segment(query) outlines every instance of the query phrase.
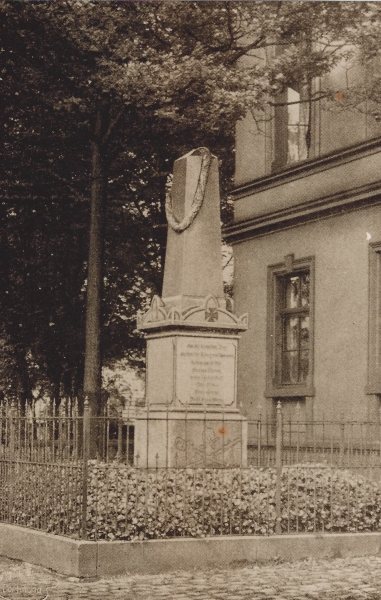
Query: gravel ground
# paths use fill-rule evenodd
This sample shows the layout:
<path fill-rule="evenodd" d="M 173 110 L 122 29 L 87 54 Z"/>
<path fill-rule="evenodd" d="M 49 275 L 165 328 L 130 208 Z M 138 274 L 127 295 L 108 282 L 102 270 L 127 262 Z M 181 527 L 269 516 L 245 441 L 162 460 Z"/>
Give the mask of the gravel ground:
<path fill-rule="evenodd" d="M 311 560 L 289 563 L 272 562 L 265 565 L 249 565 L 225 569 L 209 569 L 186 572 L 180 571 L 158 575 L 129 575 L 93 581 L 81 581 L 76 578 L 61 576 L 43 568 L 29 564 L 0 557 L 0 599 L 21 600 L 29 599 L 40 600 L 51 598 L 62 600 L 74 598 L 91 600 L 95 599 L 146 600 L 158 599 L 185 600 L 255 600 L 259 599 L 278 600 L 351 600 L 356 599 L 381 600 L 381 558 L 375 557 L 325 560 Z"/>

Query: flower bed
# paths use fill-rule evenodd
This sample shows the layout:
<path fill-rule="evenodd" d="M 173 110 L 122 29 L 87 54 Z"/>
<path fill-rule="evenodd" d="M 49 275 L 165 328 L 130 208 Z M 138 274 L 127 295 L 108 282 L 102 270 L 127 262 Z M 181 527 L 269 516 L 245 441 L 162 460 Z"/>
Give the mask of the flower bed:
<path fill-rule="evenodd" d="M 199 537 L 208 535 L 249 533 L 254 534 L 268 534 L 272 532 L 275 522 L 273 472 L 253 469 L 162 469 L 147 471 L 118 466 L 110 467 L 98 464 L 93 466 L 90 477 L 88 510 L 89 538 L 106 537 L 110 539 L 147 539 L 184 536 Z"/>
<path fill-rule="evenodd" d="M 276 472 L 274 468 L 218 469 L 160 469 L 148 471 L 117 463 L 108 464 L 97 461 L 89 461 L 87 504 L 87 535 L 89 539 L 128 540 L 174 537 L 200 537 L 212 535 L 269 535 L 275 533 L 276 515 Z M 381 484 L 351 472 L 321 465 L 299 465 L 283 468 L 281 487 L 281 532 L 304 532 L 323 531 L 348 532 L 381 531 Z M 80 466 L 24 464 L 21 470 L 11 469 L 3 479 L 0 504 L 0 516 L 2 520 L 79 538 L 82 509 L 82 474 Z"/>

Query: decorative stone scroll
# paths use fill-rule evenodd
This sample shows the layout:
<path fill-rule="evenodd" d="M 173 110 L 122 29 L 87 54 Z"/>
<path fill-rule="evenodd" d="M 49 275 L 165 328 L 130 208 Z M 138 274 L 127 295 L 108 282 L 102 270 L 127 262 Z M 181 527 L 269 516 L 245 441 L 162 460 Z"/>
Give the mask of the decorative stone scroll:
<path fill-rule="evenodd" d="M 137 323 L 137 328 L 145 331 L 174 325 L 184 327 L 216 329 L 226 329 L 243 331 L 247 329 L 248 323 L 248 314 L 237 317 L 232 313 L 220 306 L 218 300 L 214 296 L 210 295 L 203 300 L 202 304 L 188 307 L 183 310 L 176 308 L 175 306 L 167 307 L 164 301 L 158 296 L 154 296 L 149 310 L 143 314 L 138 312 Z"/>

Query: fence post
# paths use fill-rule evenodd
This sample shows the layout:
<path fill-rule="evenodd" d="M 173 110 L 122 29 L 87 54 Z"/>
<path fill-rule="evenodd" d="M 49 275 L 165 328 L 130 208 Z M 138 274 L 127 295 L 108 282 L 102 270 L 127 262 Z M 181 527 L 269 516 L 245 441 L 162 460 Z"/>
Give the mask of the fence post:
<path fill-rule="evenodd" d="M 276 517 L 275 534 L 281 534 L 281 488 L 282 466 L 282 433 L 283 435 L 282 426 L 282 412 L 281 403 L 282 402 L 278 401 L 276 409 L 276 456 L 276 484 L 275 503 Z"/>
<path fill-rule="evenodd" d="M 379 439 L 378 442 L 378 452 L 379 466 L 381 466 L 381 405 L 380 405 L 379 409 L 378 430 Z"/>
<path fill-rule="evenodd" d="M 9 443 L 10 459 L 11 461 L 15 459 L 15 431 L 16 427 L 15 426 L 16 422 L 15 413 L 15 402 L 13 397 L 12 397 L 9 416 L 10 416 L 9 423 L 10 427 L 9 429 L 10 433 L 9 438 Z"/>
<path fill-rule="evenodd" d="M 14 517 L 12 513 L 12 509 L 14 505 L 14 494 L 16 483 L 16 473 L 17 469 L 16 467 L 15 444 L 15 423 L 16 419 L 15 414 L 15 404 L 13 397 L 9 406 L 9 422 L 8 420 L 9 426 L 8 432 L 9 436 L 8 441 L 8 452 L 9 450 L 8 461 L 9 490 L 8 503 L 8 522 L 14 522 Z"/>
<path fill-rule="evenodd" d="M 257 460 L 257 464 L 258 468 L 261 467 L 261 454 L 262 450 L 261 445 L 262 427 L 261 414 L 261 405 L 259 401 L 258 406 L 258 411 L 257 432 L 257 438 L 258 436 L 257 445 L 257 455 L 258 453 Z"/>
<path fill-rule="evenodd" d="M 299 463 L 299 459 L 300 439 L 300 403 L 298 400 L 296 407 L 296 417 L 297 429 L 296 450 L 296 463 L 298 464 Z"/>
<path fill-rule="evenodd" d="M 82 508 L 81 539 L 87 539 L 87 509 L 88 475 L 88 463 L 90 447 L 90 419 L 89 400 L 86 395 L 84 402 L 83 419 L 83 447 L 82 470 Z"/>
<path fill-rule="evenodd" d="M 339 451 L 339 466 L 342 467 L 344 466 L 345 441 L 345 426 L 344 417 L 344 413 L 343 410 L 340 414 L 340 439 L 339 444 L 340 442 Z"/>
<path fill-rule="evenodd" d="M 120 406 L 118 409 L 117 436 L 117 454 L 115 458 L 119 461 L 123 460 L 122 459 L 123 449 L 123 420 L 122 409 Z"/>

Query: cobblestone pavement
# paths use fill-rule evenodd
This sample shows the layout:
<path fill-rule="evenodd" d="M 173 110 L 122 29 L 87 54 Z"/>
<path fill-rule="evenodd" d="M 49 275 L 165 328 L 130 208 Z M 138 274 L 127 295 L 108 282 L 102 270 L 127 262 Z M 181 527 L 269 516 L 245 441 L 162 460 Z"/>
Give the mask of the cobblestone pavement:
<path fill-rule="evenodd" d="M 381 558 L 376 557 L 324 560 L 309 560 L 293 563 L 273 563 L 260 566 L 250 565 L 226 569 L 208 569 L 189 572 L 176 572 L 159 575 L 131 575 L 84 582 L 74 578 L 60 576 L 45 569 L 28 564 L 0 557 L 0 599 L 19 600 L 46 600 L 50 598 L 57 600 L 76 599 L 93 600 L 98 599 L 142 600 L 165 599 L 176 600 L 277 600 L 352 600 L 356 599 L 381 600 Z"/>

